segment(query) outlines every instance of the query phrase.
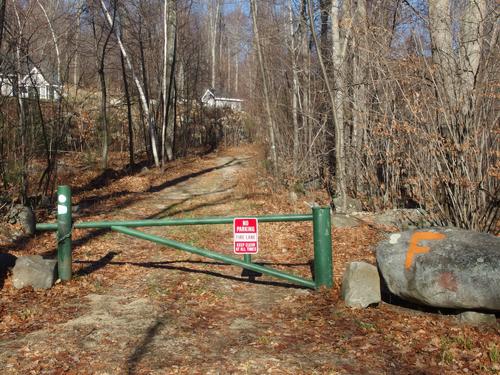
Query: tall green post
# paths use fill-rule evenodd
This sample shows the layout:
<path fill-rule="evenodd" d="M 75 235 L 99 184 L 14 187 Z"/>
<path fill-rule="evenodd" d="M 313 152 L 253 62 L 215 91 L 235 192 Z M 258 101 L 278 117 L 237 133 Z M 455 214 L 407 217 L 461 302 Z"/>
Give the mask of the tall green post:
<path fill-rule="evenodd" d="M 333 287 L 332 253 L 331 228 L 330 207 L 313 207 L 313 226 L 314 248 L 314 271 L 316 288 L 320 288 L 322 286 L 329 288 Z"/>
<path fill-rule="evenodd" d="M 71 247 L 72 218 L 71 195 L 71 190 L 69 186 L 58 186 L 57 193 L 57 249 L 58 271 L 59 278 L 63 281 L 71 280 L 72 274 L 72 254 Z"/>

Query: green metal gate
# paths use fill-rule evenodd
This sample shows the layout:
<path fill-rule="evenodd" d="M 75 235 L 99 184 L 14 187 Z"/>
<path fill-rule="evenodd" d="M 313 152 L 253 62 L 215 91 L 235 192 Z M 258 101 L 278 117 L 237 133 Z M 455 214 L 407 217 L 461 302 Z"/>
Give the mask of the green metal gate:
<path fill-rule="evenodd" d="M 38 223 L 35 228 L 39 231 L 57 231 L 57 254 L 59 278 L 64 281 L 72 279 L 72 228 L 87 229 L 108 229 L 134 237 L 142 239 L 233 265 L 252 271 L 283 279 L 302 286 L 315 289 L 323 286 L 329 288 L 333 287 L 332 255 L 330 207 L 312 207 L 312 214 L 296 214 L 261 216 L 256 217 L 259 223 L 313 221 L 314 253 L 314 281 L 252 262 L 250 255 L 245 255 L 244 259 L 240 259 L 173 240 L 142 232 L 135 229 L 139 227 L 232 224 L 234 217 L 218 217 L 175 219 L 160 219 L 125 221 L 72 222 L 71 191 L 70 186 L 58 186 L 58 192 L 57 223 Z"/>

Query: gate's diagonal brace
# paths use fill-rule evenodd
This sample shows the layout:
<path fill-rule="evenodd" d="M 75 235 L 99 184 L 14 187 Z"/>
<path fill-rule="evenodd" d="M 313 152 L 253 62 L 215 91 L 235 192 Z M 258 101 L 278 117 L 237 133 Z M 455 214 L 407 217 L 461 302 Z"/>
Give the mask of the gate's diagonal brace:
<path fill-rule="evenodd" d="M 247 263 L 242 260 L 229 256 L 183 243 L 173 240 L 149 234 L 130 228 L 119 226 L 112 226 L 111 229 L 115 231 L 135 237 L 150 241 L 184 251 L 209 258 L 215 260 L 265 274 L 283 279 L 302 286 L 314 289 L 316 285 L 314 281 L 305 279 L 298 276 L 293 275 L 260 265 L 253 263 Z"/>

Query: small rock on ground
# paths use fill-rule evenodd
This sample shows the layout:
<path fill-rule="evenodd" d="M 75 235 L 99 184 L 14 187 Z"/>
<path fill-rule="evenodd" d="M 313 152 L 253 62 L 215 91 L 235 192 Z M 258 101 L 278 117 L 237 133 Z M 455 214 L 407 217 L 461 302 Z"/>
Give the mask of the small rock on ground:
<path fill-rule="evenodd" d="M 496 325 L 496 317 L 494 314 L 490 314 L 480 313 L 472 311 L 467 311 L 458 315 L 457 317 L 460 322 L 465 324 L 478 325 Z"/>
<path fill-rule="evenodd" d="M 43 258 L 39 255 L 35 255 L 31 256 L 22 256 L 16 259 L 16 263 L 13 269 L 13 286 L 18 289 L 30 286 L 36 289 L 47 289 L 52 287 L 56 279 L 56 271 L 57 260 Z"/>
<path fill-rule="evenodd" d="M 342 296 L 347 306 L 357 308 L 365 308 L 373 304 L 377 304 L 381 302 L 380 279 L 377 268 L 370 264 L 363 262 L 351 262 L 348 265 L 344 274 L 342 284 Z"/>

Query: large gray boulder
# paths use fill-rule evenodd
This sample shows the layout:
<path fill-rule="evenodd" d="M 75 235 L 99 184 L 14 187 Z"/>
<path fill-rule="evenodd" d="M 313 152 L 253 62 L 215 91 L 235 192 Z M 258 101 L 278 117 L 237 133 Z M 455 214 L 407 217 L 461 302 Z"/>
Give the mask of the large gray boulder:
<path fill-rule="evenodd" d="M 53 286 L 56 279 L 57 271 L 56 267 L 57 263 L 57 260 L 43 258 L 39 255 L 34 255 L 30 256 L 22 256 L 16 259 L 16 263 L 13 269 L 13 286 L 18 289 L 30 286 L 36 289 L 47 289 Z"/>
<path fill-rule="evenodd" d="M 379 274 L 377 268 L 370 264 L 363 262 L 350 262 L 347 267 L 343 277 L 341 292 L 344 300 L 347 306 L 357 308 L 365 308 L 370 305 L 380 303 L 381 299 L 380 282 Z"/>
<path fill-rule="evenodd" d="M 378 266 L 390 292 L 406 300 L 436 307 L 448 308 L 500 310 L 500 238 L 488 234 L 451 228 L 429 228 L 390 234 L 390 238 L 378 244 L 376 252 Z"/>

